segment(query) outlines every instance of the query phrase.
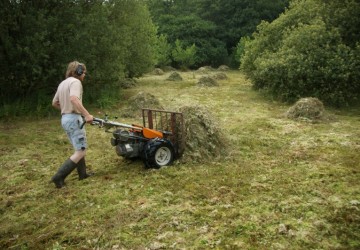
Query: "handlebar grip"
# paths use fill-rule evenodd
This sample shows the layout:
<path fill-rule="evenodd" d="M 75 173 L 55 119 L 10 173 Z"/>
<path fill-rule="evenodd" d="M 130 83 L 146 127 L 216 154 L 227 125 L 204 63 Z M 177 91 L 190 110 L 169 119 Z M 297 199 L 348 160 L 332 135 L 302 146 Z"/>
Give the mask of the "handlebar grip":
<path fill-rule="evenodd" d="M 100 124 L 103 124 L 105 121 L 102 119 L 94 117 L 93 120 L 93 122 L 97 123 L 96 122 Z M 86 123 L 86 122 L 85 118 L 81 126 L 80 125 L 80 129 L 82 129 Z M 95 125 L 93 123 L 90 125 Z"/>
<path fill-rule="evenodd" d="M 99 118 L 94 117 L 93 120 L 95 122 L 103 122 L 105 121 Z"/>
<path fill-rule="evenodd" d="M 86 121 L 84 121 L 80 127 L 80 129 L 82 129 L 86 123 Z"/>

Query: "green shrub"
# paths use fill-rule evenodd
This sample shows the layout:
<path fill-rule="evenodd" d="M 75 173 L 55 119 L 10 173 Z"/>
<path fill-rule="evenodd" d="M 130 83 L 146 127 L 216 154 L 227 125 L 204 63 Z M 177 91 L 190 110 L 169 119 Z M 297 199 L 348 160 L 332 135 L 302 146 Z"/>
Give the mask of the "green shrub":
<path fill-rule="evenodd" d="M 171 46 L 168 42 L 167 37 L 166 35 L 161 35 L 157 38 L 156 47 L 156 66 L 160 67 L 169 66 L 171 63 Z"/>
<path fill-rule="evenodd" d="M 346 41 L 341 29 L 326 22 L 329 6 L 318 1 L 295 1 L 291 9 L 271 24 L 265 22 L 259 25 L 257 33 L 252 41 L 245 43 L 245 53 L 241 60 L 241 67 L 252 80 L 256 89 L 262 89 L 281 100 L 289 102 L 293 102 L 302 97 L 314 96 L 329 104 L 339 106 L 352 104 L 359 101 L 360 95 L 359 70 L 359 44 L 353 45 Z"/>
<path fill-rule="evenodd" d="M 243 37 L 242 37 L 236 47 L 235 56 L 235 61 L 240 64 L 242 58 L 245 52 L 245 47 L 247 43 L 251 41 L 251 38 L 247 36 Z"/>
<path fill-rule="evenodd" d="M 196 56 L 195 58 L 196 52 L 196 48 L 195 44 L 192 45 L 185 48 L 180 40 L 176 40 L 175 44 L 175 48 L 173 49 L 172 54 L 173 60 L 179 64 L 181 68 L 188 68 L 191 66 L 193 66 L 196 61 Z"/>

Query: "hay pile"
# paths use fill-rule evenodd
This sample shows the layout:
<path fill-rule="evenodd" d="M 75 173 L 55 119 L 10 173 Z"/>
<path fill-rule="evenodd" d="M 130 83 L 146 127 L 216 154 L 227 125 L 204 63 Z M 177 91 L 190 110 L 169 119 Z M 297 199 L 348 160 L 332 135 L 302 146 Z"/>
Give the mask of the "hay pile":
<path fill-rule="evenodd" d="M 222 65 L 218 67 L 218 70 L 223 71 L 228 71 L 229 69 L 229 67 L 225 65 Z"/>
<path fill-rule="evenodd" d="M 136 86 L 137 84 L 136 80 L 132 78 L 123 78 L 125 79 L 121 79 L 119 82 L 119 83 L 121 87 L 121 88 L 126 89 L 128 89 Z"/>
<path fill-rule="evenodd" d="M 159 68 L 155 68 L 152 73 L 154 75 L 163 75 L 164 73 L 164 71 L 163 70 Z"/>
<path fill-rule="evenodd" d="M 163 71 L 167 72 L 176 71 L 176 69 L 170 66 L 165 66 L 161 69 L 163 69 Z"/>
<path fill-rule="evenodd" d="M 197 84 L 198 86 L 205 87 L 212 87 L 219 86 L 218 82 L 213 78 L 209 76 L 202 76 L 199 80 Z"/>
<path fill-rule="evenodd" d="M 292 119 L 296 119 L 313 121 L 317 121 L 321 120 L 325 118 L 325 111 L 323 103 L 318 99 L 316 98 L 309 97 L 307 98 L 303 98 L 299 100 L 291 107 L 289 109 L 286 113 L 286 117 Z"/>
<path fill-rule="evenodd" d="M 196 71 L 202 73 L 206 73 L 216 70 L 210 66 L 202 66 L 204 67 L 201 67 Z"/>
<path fill-rule="evenodd" d="M 161 109 L 163 109 L 163 108 L 157 98 L 153 95 L 148 93 L 141 92 L 134 96 L 129 99 L 127 107 L 122 110 L 121 115 L 123 117 L 128 117 L 130 118 L 142 116 L 141 112 L 142 108 Z"/>
<path fill-rule="evenodd" d="M 193 162 L 203 163 L 213 161 L 217 161 L 222 158 L 225 157 L 226 149 L 228 143 L 226 138 L 219 127 L 214 121 L 215 117 L 209 113 L 207 109 L 201 106 L 185 106 L 179 109 L 183 113 L 184 121 L 185 133 L 184 137 L 185 143 L 184 151 L 181 158 L 178 161 L 182 163 Z"/>
<path fill-rule="evenodd" d="M 223 72 L 217 72 L 219 73 L 215 73 L 212 77 L 217 80 L 224 80 L 228 79 L 227 75 Z"/>
<path fill-rule="evenodd" d="M 167 79 L 169 81 L 182 81 L 183 79 L 180 74 L 174 71 L 174 72 L 171 73 Z"/>

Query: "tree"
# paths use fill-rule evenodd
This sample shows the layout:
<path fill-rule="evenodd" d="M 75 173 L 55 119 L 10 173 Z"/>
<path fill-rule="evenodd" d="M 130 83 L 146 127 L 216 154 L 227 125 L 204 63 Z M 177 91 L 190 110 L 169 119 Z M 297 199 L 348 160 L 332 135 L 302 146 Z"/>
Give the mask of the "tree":
<path fill-rule="evenodd" d="M 166 35 L 161 34 L 158 37 L 156 45 L 156 61 L 155 65 L 161 67 L 163 67 L 171 64 L 171 46 L 168 42 L 167 37 Z"/>
<path fill-rule="evenodd" d="M 196 61 L 195 54 L 196 56 L 196 47 L 194 43 L 192 46 L 185 47 L 184 49 L 182 43 L 180 40 L 176 40 L 175 45 L 175 47 L 172 52 L 172 58 L 173 56 L 175 62 L 179 64 L 181 68 L 187 69 L 195 63 Z"/>
<path fill-rule="evenodd" d="M 261 20 L 266 20 L 270 21 L 276 18 L 284 9 L 287 5 L 289 0 L 274 0 L 269 2 L 268 0 L 233 0 L 231 1 L 225 0 L 149 0 L 147 2 L 154 22 L 158 27 L 159 34 L 165 34 L 168 38 L 169 43 L 174 47 L 175 39 L 180 39 L 184 44 L 189 45 L 195 43 L 197 50 L 197 61 L 195 66 L 206 65 L 217 66 L 224 63 L 229 63 L 232 59 L 236 46 L 239 40 L 243 36 L 248 36 L 252 34 Z"/>
<path fill-rule="evenodd" d="M 23 0 L 21 1 L 1 1 L 0 12 L 2 18 L 0 22 L 0 96 L 2 103 L 2 107 L 7 107 L 11 104 L 13 111 L 26 113 L 30 110 L 39 109 L 43 106 L 49 106 L 49 99 L 54 93 L 59 82 L 63 79 L 66 68 L 68 62 L 76 60 L 86 63 L 89 76 L 86 80 L 86 99 L 93 102 L 100 98 L 107 91 L 112 94 L 116 94 L 119 80 L 125 77 L 138 76 L 146 72 L 154 65 L 155 55 L 156 29 L 151 20 L 150 15 L 143 1 L 111 0 L 59 0 L 37 1 Z M 0 106 L 0 116 L 3 114 Z M 15 104 L 22 107 L 16 108 Z"/>
<path fill-rule="evenodd" d="M 197 48 L 196 60 L 194 66 L 204 65 L 202 64 L 217 65 L 223 63 L 227 53 L 223 42 L 216 38 L 216 26 L 211 22 L 203 20 L 195 15 L 176 16 L 168 14 L 158 17 L 159 22 L 167 25 L 160 25 L 158 29 L 158 34 L 165 34 L 169 42 L 174 49 L 176 39 L 181 40 L 184 46 L 192 46 L 193 43 Z"/>
<path fill-rule="evenodd" d="M 155 46 L 157 41 L 156 34 L 156 29 L 152 22 L 149 11 L 148 10 L 142 1 L 129 1 L 123 0 L 121 1 L 113 1 L 117 4 L 114 5 L 112 14 L 113 20 L 117 20 L 114 23 L 115 32 L 119 35 L 119 41 L 121 41 L 125 55 L 123 59 L 123 63 L 125 66 L 125 76 L 131 78 L 140 76 L 145 72 L 149 71 L 149 69 L 155 65 Z"/>
<path fill-rule="evenodd" d="M 202 19 L 213 22 L 217 27 L 218 38 L 226 43 L 226 47 L 229 53 L 235 48 L 240 38 L 244 36 L 249 36 L 256 30 L 256 26 L 262 21 L 271 21 L 277 18 L 279 14 L 283 12 L 288 5 L 289 0 L 274 0 L 270 1 L 266 0 L 235 0 L 231 1 L 225 0 L 219 0 L 215 1 L 211 0 L 197 0 L 195 3 L 197 13 Z"/>
<path fill-rule="evenodd" d="M 239 42 L 236 47 L 235 56 L 235 60 L 236 60 L 239 65 L 240 63 L 242 58 L 245 52 L 245 50 L 246 44 L 250 42 L 251 40 L 251 38 L 247 36 L 244 36 L 243 38 L 242 36 Z"/>

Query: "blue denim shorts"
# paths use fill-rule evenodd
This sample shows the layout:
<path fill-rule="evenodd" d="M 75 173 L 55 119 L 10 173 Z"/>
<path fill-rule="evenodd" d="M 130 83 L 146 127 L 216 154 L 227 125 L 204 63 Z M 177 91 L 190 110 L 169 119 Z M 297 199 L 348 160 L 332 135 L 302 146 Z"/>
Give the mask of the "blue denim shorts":
<path fill-rule="evenodd" d="M 61 122 L 62 126 L 75 150 L 84 150 L 88 147 L 85 128 L 80 128 L 83 123 L 83 118 L 78 114 L 63 114 L 62 117 Z"/>

